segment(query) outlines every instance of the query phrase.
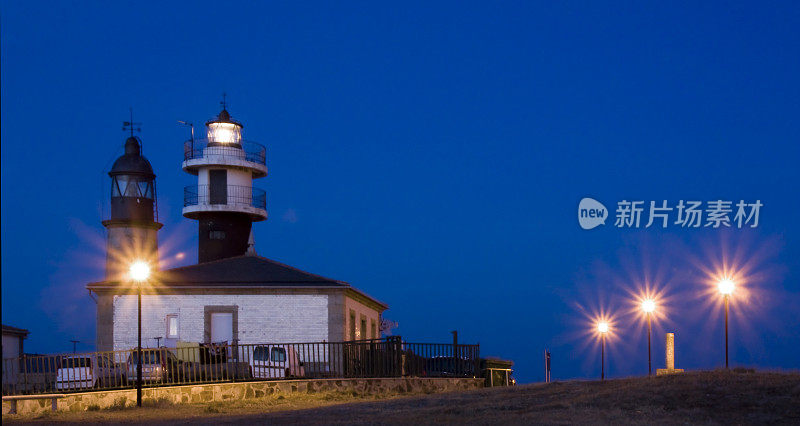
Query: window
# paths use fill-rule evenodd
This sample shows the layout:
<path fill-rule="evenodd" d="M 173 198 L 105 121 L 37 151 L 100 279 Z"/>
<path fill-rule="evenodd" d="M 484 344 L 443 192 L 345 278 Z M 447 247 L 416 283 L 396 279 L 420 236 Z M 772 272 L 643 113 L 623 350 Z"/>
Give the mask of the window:
<path fill-rule="evenodd" d="M 286 361 L 286 352 L 284 348 L 277 347 L 273 347 L 271 350 L 271 360 L 274 362 L 281 362 L 281 363 Z"/>
<path fill-rule="evenodd" d="M 367 321 L 365 316 L 361 314 L 360 325 L 360 338 L 363 339 L 367 339 Z"/>
<path fill-rule="evenodd" d="M 138 182 L 139 190 L 139 194 L 145 198 L 151 199 L 154 198 L 153 195 L 153 186 L 151 181 L 140 181 Z"/>
<path fill-rule="evenodd" d="M 372 319 L 370 320 L 371 332 L 371 338 L 374 339 L 378 338 L 376 334 L 376 324 L 374 319 Z"/>
<path fill-rule="evenodd" d="M 253 355 L 253 359 L 257 361 L 267 362 L 271 360 L 272 362 L 281 363 L 286 362 L 286 349 L 282 347 L 273 347 L 257 346 L 254 350 Z"/>
<path fill-rule="evenodd" d="M 253 359 L 257 361 L 268 361 L 269 359 L 268 355 L 267 348 L 263 346 L 256 346 L 253 353 Z"/>
<path fill-rule="evenodd" d="M 74 368 L 91 367 L 92 365 L 91 358 L 77 357 L 66 358 L 62 364 L 62 368 Z"/>
<path fill-rule="evenodd" d="M 151 351 L 142 351 L 142 364 L 161 364 L 161 351 Z M 138 357 L 136 351 L 134 351 L 129 355 L 128 360 L 129 364 L 133 365 L 137 364 Z"/>
<path fill-rule="evenodd" d="M 225 239 L 226 235 L 227 234 L 223 231 L 209 231 L 209 239 L 214 240 L 221 240 Z"/>
<path fill-rule="evenodd" d="M 174 339 L 178 338 L 178 316 L 175 314 L 171 314 L 166 316 L 166 322 L 167 328 L 166 337 Z"/>
<path fill-rule="evenodd" d="M 354 311 L 350 309 L 350 340 L 356 340 L 356 316 Z"/>
<path fill-rule="evenodd" d="M 135 176 L 125 175 L 117 175 L 112 178 L 111 189 L 111 197 L 128 197 L 154 199 L 154 192 L 153 181 L 145 178 L 140 178 Z"/>

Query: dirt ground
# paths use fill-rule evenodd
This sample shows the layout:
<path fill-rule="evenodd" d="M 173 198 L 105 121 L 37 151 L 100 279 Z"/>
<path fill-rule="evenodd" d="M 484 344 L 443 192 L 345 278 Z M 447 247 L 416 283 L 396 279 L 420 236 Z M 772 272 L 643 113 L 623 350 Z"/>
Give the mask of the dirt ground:
<path fill-rule="evenodd" d="M 38 423 L 145 423 L 151 425 L 214 424 L 534 424 L 800 424 L 800 373 L 778 373 L 743 371 L 712 371 L 662 377 L 609 380 L 605 382 L 577 381 L 525 385 L 509 388 L 482 389 L 455 393 L 410 396 L 388 395 L 373 396 L 347 394 L 289 395 L 279 399 L 273 396 L 256 400 L 209 404 L 175 405 L 158 404 L 141 409 L 133 408 L 50 414 L 36 418 L 3 417 L 3 424 Z"/>

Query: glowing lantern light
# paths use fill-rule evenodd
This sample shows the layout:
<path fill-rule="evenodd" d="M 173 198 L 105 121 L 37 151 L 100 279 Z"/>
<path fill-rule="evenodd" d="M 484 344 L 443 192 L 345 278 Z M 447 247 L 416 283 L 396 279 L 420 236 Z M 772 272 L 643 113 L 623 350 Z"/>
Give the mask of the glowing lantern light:
<path fill-rule="evenodd" d="M 241 137 L 240 127 L 232 123 L 211 123 L 209 126 L 208 135 L 211 140 L 216 143 L 233 144 L 240 143 Z"/>

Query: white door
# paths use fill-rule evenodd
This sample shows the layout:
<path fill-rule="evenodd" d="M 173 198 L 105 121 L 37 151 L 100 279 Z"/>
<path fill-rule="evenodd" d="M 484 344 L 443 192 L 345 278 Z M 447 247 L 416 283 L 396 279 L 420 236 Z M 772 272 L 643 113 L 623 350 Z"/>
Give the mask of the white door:
<path fill-rule="evenodd" d="M 211 313 L 211 343 L 217 343 L 224 342 L 231 343 L 233 339 L 233 317 L 232 313 Z"/>

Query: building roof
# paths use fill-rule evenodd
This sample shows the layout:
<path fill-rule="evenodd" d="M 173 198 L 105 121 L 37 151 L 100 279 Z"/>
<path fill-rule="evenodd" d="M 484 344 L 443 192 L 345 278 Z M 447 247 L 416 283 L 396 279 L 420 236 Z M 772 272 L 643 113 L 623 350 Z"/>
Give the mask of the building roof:
<path fill-rule="evenodd" d="M 248 255 L 242 255 L 198 264 L 159 271 L 153 273 L 152 280 L 162 286 L 170 287 L 203 286 L 214 286 L 225 285 L 238 287 L 245 286 L 259 287 L 263 286 L 288 287 L 345 287 L 349 286 L 346 282 L 335 280 L 309 273 L 293 267 L 260 256 Z M 90 283 L 90 288 L 102 285 L 115 284 L 110 282 Z"/>
<path fill-rule="evenodd" d="M 280 286 L 349 286 L 346 282 L 331 279 L 303 271 L 299 269 L 257 255 L 244 255 L 162 271 L 159 282 L 173 286 L 178 286 L 186 284 L 196 285 L 206 283 L 234 283 L 238 285 L 252 285 L 259 286 L 263 285 Z"/>
<path fill-rule="evenodd" d="M 347 282 L 332 279 L 300 270 L 273 260 L 254 255 L 242 255 L 193 265 L 154 272 L 152 279 L 158 286 L 175 290 L 203 287 L 208 288 L 261 288 L 265 287 L 276 288 L 339 288 L 351 290 L 386 308 L 387 305 L 350 286 Z M 102 281 L 88 284 L 87 289 L 92 290 L 128 289 L 130 283 Z"/>
<path fill-rule="evenodd" d="M 5 325 L 2 325 L 2 334 L 5 335 L 15 335 L 20 336 L 24 339 L 28 336 L 29 332 L 28 330 L 14 327 Z"/>
<path fill-rule="evenodd" d="M 125 147 L 125 153 L 121 156 L 117 158 L 109 172 L 109 176 L 122 175 L 140 175 L 152 178 L 155 177 L 150 163 L 141 153 L 141 145 L 139 140 L 136 136 L 131 136 L 126 140 Z"/>

